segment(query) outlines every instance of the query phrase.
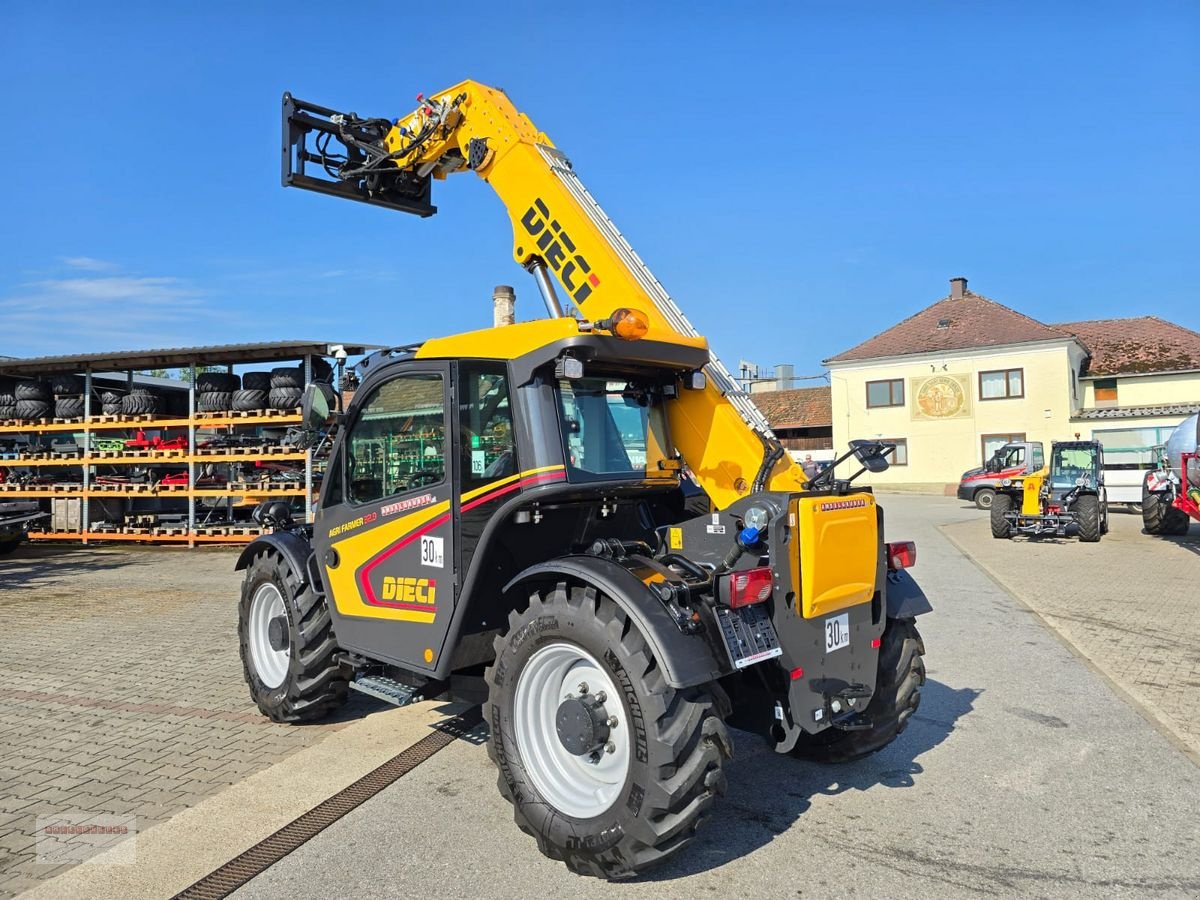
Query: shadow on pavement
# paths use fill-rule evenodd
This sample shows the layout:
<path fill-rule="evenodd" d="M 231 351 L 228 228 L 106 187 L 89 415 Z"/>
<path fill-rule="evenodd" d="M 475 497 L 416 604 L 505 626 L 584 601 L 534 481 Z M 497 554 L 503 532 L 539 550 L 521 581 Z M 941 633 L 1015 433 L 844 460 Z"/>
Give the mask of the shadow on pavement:
<path fill-rule="evenodd" d="M 5 589 L 17 589 L 44 586 L 71 577 L 99 571 L 117 569 L 131 565 L 130 556 L 117 551 L 105 551 L 92 548 L 36 545 L 24 542 L 12 553 L 0 558 L 0 578 Z"/>
<path fill-rule="evenodd" d="M 831 796 L 854 790 L 913 787 L 924 769 L 916 759 L 950 737 L 959 719 L 970 713 L 981 691 L 969 688 L 956 689 L 930 679 L 923 688 L 921 706 L 903 734 L 882 751 L 853 763 L 826 765 L 805 762 L 775 753 L 757 736 L 739 732 L 735 734 L 735 759 L 727 768 L 729 784 L 727 795 L 717 803 L 688 851 L 637 880 L 649 882 L 678 879 L 724 865 L 757 850 L 788 830 L 810 808 L 812 796 Z"/>

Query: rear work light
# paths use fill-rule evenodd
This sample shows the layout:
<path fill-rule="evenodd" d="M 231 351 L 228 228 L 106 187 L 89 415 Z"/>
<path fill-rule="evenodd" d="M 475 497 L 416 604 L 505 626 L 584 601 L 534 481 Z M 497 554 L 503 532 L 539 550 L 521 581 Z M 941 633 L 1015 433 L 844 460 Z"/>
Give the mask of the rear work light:
<path fill-rule="evenodd" d="M 915 542 L 911 541 L 890 542 L 886 545 L 887 551 L 887 565 L 889 570 L 896 570 L 909 568 L 916 564 L 916 551 Z"/>
<path fill-rule="evenodd" d="M 762 602 L 769 598 L 772 589 L 773 577 L 770 567 L 760 567 L 751 569 L 733 572 L 726 576 L 722 585 L 721 598 L 731 608 L 738 608 Z"/>

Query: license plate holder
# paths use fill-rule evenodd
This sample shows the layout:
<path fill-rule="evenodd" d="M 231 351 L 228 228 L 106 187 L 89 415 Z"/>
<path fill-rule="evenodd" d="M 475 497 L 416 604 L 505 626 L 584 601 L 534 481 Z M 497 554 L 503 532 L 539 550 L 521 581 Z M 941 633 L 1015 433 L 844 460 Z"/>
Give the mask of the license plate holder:
<path fill-rule="evenodd" d="M 716 616 L 721 636 L 729 658 L 735 669 L 743 669 L 751 665 L 783 655 L 776 632 L 765 607 L 761 605 L 752 605 L 736 609 L 721 607 L 716 608 Z"/>

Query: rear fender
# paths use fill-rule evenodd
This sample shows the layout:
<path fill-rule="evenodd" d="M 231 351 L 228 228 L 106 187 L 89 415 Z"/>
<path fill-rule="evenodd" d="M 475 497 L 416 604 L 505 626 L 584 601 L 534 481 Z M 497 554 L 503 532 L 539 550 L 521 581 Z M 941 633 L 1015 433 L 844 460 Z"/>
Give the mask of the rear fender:
<path fill-rule="evenodd" d="M 293 571 L 312 584 L 319 591 L 323 591 L 323 587 L 319 579 L 313 580 L 313 574 L 309 568 L 309 562 L 312 552 L 310 543 L 302 536 L 292 532 L 279 531 L 257 537 L 244 548 L 235 565 L 235 571 L 240 571 L 248 567 L 256 555 L 265 549 L 271 549 L 283 556 Z"/>
<path fill-rule="evenodd" d="M 619 563 L 601 557 L 585 556 L 571 556 L 540 563 L 525 569 L 504 587 L 505 594 L 517 591 L 522 585 L 543 584 L 565 581 L 590 585 L 613 600 L 634 623 L 649 645 L 656 661 L 662 667 L 667 683 L 673 688 L 684 688 L 712 681 L 726 673 L 703 636 L 683 634 L 661 603 L 640 579 Z"/>
<path fill-rule="evenodd" d="M 888 571 L 885 583 L 887 619 L 910 618 L 932 612 L 932 607 L 924 592 L 910 574 L 905 570 Z"/>

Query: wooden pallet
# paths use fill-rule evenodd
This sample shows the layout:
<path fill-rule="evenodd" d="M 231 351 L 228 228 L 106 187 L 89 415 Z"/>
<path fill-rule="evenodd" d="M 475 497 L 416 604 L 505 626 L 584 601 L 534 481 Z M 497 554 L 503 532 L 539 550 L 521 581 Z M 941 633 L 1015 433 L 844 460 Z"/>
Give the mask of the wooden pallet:
<path fill-rule="evenodd" d="M 150 413 L 146 414 L 120 414 L 114 417 L 110 417 L 113 421 L 121 423 L 128 422 L 146 422 L 153 421 L 160 418 L 160 414 L 156 413 Z"/>
<path fill-rule="evenodd" d="M 158 483 L 155 487 L 156 493 L 186 493 L 189 488 L 189 484 L 166 484 Z"/>
<path fill-rule="evenodd" d="M 182 536 L 188 534 L 187 527 L 173 527 L 158 527 L 151 529 L 151 533 L 155 536 Z"/>
<path fill-rule="evenodd" d="M 133 526 L 125 526 L 120 529 L 120 533 L 125 534 L 151 536 L 153 530 L 149 527 Z"/>
<path fill-rule="evenodd" d="M 84 420 L 83 417 L 71 417 L 69 418 L 55 417 L 51 420 L 53 424 L 82 424 Z"/>
<path fill-rule="evenodd" d="M 56 451 L 49 454 L 49 458 L 54 459 L 78 459 L 82 457 L 82 451 L 78 450 L 74 451 Z"/>
<path fill-rule="evenodd" d="M 93 424 L 100 424 L 117 423 L 124 420 L 120 414 L 103 414 L 99 415 L 93 415 L 89 421 Z"/>
<path fill-rule="evenodd" d="M 169 449 L 167 450 L 158 450 L 151 452 L 152 458 L 171 459 L 187 456 L 187 449 Z"/>
<path fill-rule="evenodd" d="M 204 412 L 196 412 L 193 417 L 198 421 L 213 419 L 229 418 L 233 413 L 230 411 L 208 411 Z"/>
<path fill-rule="evenodd" d="M 9 492 L 15 492 L 22 491 L 27 489 L 24 485 L 14 482 L 5 482 L 0 484 L 0 491 Z M 35 487 L 28 489 L 37 489 L 36 485 Z"/>
<path fill-rule="evenodd" d="M 57 483 L 41 488 L 57 493 L 64 493 L 77 492 L 83 489 L 82 483 Z"/>
<path fill-rule="evenodd" d="M 228 526 L 225 532 L 225 534 L 247 536 L 256 536 L 262 534 L 262 529 L 256 526 Z"/>
<path fill-rule="evenodd" d="M 125 519 L 126 524 L 136 527 L 151 527 L 159 525 L 159 518 L 157 514 L 137 514 L 139 515 L 127 516 Z"/>
<path fill-rule="evenodd" d="M 254 493 L 268 493 L 278 491 L 297 490 L 302 487 L 302 483 L 298 481 L 231 481 L 228 486 L 233 492 Z"/>
<path fill-rule="evenodd" d="M 122 456 L 132 458 L 148 458 L 151 456 L 151 452 L 147 450 L 126 448 L 121 454 Z"/>

